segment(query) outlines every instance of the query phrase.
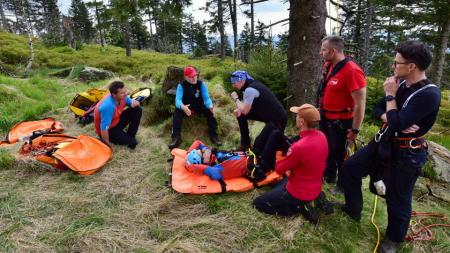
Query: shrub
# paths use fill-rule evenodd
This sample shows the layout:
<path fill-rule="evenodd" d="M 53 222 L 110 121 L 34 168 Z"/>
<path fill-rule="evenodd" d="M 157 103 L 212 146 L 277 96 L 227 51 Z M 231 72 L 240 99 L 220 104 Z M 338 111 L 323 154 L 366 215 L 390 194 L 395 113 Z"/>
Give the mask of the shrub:
<path fill-rule="evenodd" d="M 174 96 L 163 93 L 160 86 L 152 91 L 153 96 L 150 101 L 148 105 L 144 106 L 144 111 L 142 121 L 143 125 L 153 125 L 161 122 L 165 120 L 171 116 L 174 109 Z"/>

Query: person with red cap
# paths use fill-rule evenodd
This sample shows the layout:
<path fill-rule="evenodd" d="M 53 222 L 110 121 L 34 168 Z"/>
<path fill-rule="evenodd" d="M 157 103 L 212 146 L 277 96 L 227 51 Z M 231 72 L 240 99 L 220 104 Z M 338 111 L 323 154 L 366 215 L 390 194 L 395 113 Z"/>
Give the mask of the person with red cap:
<path fill-rule="evenodd" d="M 294 142 L 290 147 L 285 158 L 276 162 L 275 169 L 278 174 L 286 176 L 274 189 L 258 197 L 254 200 L 253 204 L 260 212 L 282 216 L 289 216 L 302 213 L 313 223 L 317 223 L 317 212 L 311 202 L 316 201 L 318 207 L 322 208 L 327 213 L 332 212 L 323 192 L 322 191 L 322 177 L 325 170 L 326 162 L 328 154 L 328 145 L 326 137 L 321 131 L 317 130 L 320 120 L 320 114 L 318 109 L 309 104 L 305 104 L 299 107 L 291 107 L 290 111 L 296 113 L 296 125 L 299 130 L 299 140 Z M 268 144 L 271 138 L 278 138 L 280 141 L 286 137 L 273 135 L 267 139 Z"/>
<path fill-rule="evenodd" d="M 189 66 L 184 68 L 184 81 L 178 84 L 176 93 L 175 106 L 176 107 L 173 118 L 172 137 L 172 142 L 168 145 L 170 150 L 177 147 L 181 144 L 181 130 L 183 117 L 187 116 L 189 117 L 194 113 L 205 116 L 207 120 L 209 137 L 213 144 L 219 146 L 222 144 L 217 135 L 217 122 L 214 116 L 214 108 L 205 83 L 198 79 L 198 74 L 196 68 Z"/>

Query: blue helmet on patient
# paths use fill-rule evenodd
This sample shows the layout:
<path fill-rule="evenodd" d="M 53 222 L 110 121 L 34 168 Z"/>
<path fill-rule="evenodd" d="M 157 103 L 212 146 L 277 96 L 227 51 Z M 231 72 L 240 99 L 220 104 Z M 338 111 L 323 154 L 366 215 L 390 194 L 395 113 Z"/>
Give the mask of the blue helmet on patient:
<path fill-rule="evenodd" d="M 186 165 L 189 165 L 187 166 L 194 164 L 201 164 L 202 162 L 202 158 L 199 153 L 198 153 L 196 149 L 195 149 L 188 153 L 186 161 Z"/>

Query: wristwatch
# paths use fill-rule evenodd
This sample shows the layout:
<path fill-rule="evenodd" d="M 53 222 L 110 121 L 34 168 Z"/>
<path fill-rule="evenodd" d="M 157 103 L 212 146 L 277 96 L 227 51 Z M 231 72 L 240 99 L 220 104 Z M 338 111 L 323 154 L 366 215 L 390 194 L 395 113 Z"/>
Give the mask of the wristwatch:
<path fill-rule="evenodd" d="M 386 97 L 384 98 L 386 102 L 388 102 L 394 100 L 395 100 L 395 96 L 390 95 L 386 95 L 388 96 L 384 96 Z"/>
<path fill-rule="evenodd" d="M 352 128 L 351 130 L 353 134 L 358 134 L 359 133 L 359 129 Z"/>

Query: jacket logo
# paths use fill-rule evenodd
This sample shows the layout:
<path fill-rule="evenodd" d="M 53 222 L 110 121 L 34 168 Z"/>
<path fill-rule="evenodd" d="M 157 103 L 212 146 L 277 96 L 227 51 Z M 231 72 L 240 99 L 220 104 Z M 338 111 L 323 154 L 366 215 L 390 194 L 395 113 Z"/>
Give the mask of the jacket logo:
<path fill-rule="evenodd" d="M 196 90 L 195 97 L 198 98 L 199 98 L 200 94 L 200 90 Z"/>
<path fill-rule="evenodd" d="M 330 81 L 330 85 L 337 85 L 338 83 L 338 79 L 334 79 Z"/>

